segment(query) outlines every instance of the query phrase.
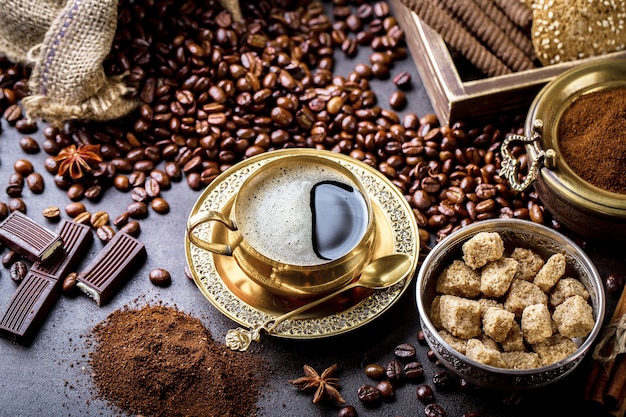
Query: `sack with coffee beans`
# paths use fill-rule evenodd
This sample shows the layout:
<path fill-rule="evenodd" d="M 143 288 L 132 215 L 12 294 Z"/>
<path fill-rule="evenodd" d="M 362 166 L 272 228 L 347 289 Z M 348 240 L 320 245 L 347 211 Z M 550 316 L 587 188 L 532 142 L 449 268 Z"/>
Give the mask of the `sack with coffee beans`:
<path fill-rule="evenodd" d="M 33 68 L 29 79 L 29 95 L 21 101 L 27 117 L 35 119 L 40 118 L 56 125 L 72 119 L 103 121 L 121 117 L 136 107 L 136 101 L 125 98 L 128 88 L 121 77 L 109 77 L 104 73 L 103 62 L 110 51 L 117 25 L 118 0 L 3 0 L 0 5 L 0 52 L 13 62 Z M 242 19 L 238 0 L 220 0 L 223 6 L 237 19 Z"/>

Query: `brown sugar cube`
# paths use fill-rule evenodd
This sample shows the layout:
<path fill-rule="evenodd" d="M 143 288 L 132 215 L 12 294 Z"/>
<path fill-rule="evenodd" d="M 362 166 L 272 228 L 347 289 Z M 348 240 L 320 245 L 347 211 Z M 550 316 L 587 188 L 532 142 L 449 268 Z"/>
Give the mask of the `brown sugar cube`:
<path fill-rule="evenodd" d="M 490 307 L 483 317 L 482 324 L 483 332 L 492 339 L 497 342 L 501 342 L 505 340 L 515 321 L 515 314 L 502 308 Z"/>
<path fill-rule="evenodd" d="M 533 345 L 533 350 L 538 353 L 542 363 L 542 366 L 546 366 L 566 358 L 572 354 L 577 350 L 577 345 L 569 338 L 557 333 L 555 333 L 550 337 L 539 343 Z"/>
<path fill-rule="evenodd" d="M 484 333 L 483 333 L 477 338 L 487 347 L 501 352 L 501 348 L 499 344 L 494 340 L 490 337 Z"/>
<path fill-rule="evenodd" d="M 470 298 L 475 297 L 480 294 L 480 285 L 481 281 L 478 273 L 469 267 L 461 260 L 454 260 L 450 266 L 446 267 L 437 280 L 436 291 L 441 294 L 453 295 Z"/>
<path fill-rule="evenodd" d="M 575 295 L 568 298 L 555 309 L 553 315 L 553 319 L 556 325 L 558 332 L 564 336 L 571 338 L 584 337 L 590 333 L 594 326 L 593 310 L 591 306 L 581 295 Z"/>
<path fill-rule="evenodd" d="M 463 259 L 468 266 L 473 269 L 479 268 L 485 265 L 489 262 L 502 258 L 504 251 L 504 244 L 500 236 L 497 232 L 479 232 L 462 245 Z"/>
<path fill-rule="evenodd" d="M 554 287 L 549 296 L 550 304 L 551 306 L 555 307 L 559 305 L 568 298 L 575 295 L 579 295 L 588 301 L 590 297 L 589 293 L 583 284 L 577 279 L 569 277 L 560 279 Z"/>
<path fill-rule="evenodd" d="M 430 313 L 430 317 L 429 317 L 434 327 L 438 329 L 442 329 L 443 327 L 441 322 L 440 309 L 440 302 L 441 296 L 435 296 L 433 299 L 431 306 Z"/>
<path fill-rule="evenodd" d="M 517 270 L 518 262 L 511 258 L 503 258 L 489 262 L 482 268 L 480 278 L 480 291 L 486 296 L 496 298 L 504 295 L 508 290 Z"/>
<path fill-rule="evenodd" d="M 477 301 L 449 295 L 442 295 L 440 299 L 440 306 L 439 310 L 442 326 L 455 336 L 462 338 L 467 339 L 479 336 L 482 332 L 481 327 L 480 306 Z"/>
<path fill-rule="evenodd" d="M 485 345 L 479 339 L 472 338 L 467 341 L 466 351 L 465 355 L 470 359 L 483 364 L 501 368 L 505 368 L 506 364 L 502 358 L 502 353 Z"/>
<path fill-rule="evenodd" d="M 542 257 L 530 249 L 522 248 L 519 247 L 514 249 L 510 256 L 512 258 L 518 261 L 518 268 L 515 275 L 515 279 L 523 279 L 529 281 L 533 281 L 534 278 L 544 264 Z"/>
<path fill-rule="evenodd" d="M 501 356 L 506 365 L 506 368 L 520 370 L 532 369 L 537 368 L 542 366 L 541 360 L 538 354 L 534 352 L 529 352 L 513 351 L 511 352 L 503 352 Z"/>
<path fill-rule="evenodd" d="M 465 356 L 466 351 L 467 341 L 468 340 L 459 338 L 453 335 L 444 329 L 439 331 L 439 334 L 442 338 L 445 341 L 454 349 Z"/>
<path fill-rule="evenodd" d="M 505 352 L 520 351 L 527 351 L 526 346 L 524 342 L 522 332 L 520 326 L 515 320 L 506 338 L 500 343 L 503 351 Z"/>
<path fill-rule="evenodd" d="M 481 318 L 484 318 L 484 316 L 486 312 L 489 308 L 494 307 L 504 308 L 503 304 L 494 299 L 482 297 L 477 300 L 479 302 L 481 310 Z"/>
<path fill-rule="evenodd" d="M 564 255 L 558 253 L 551 256 L 545 263 L 534 278 L 533 283 L 541 288 L 545 293 L 549 293 L 552 288 L 565 273 L 566 265 L 566 259 Z"/>
<path fill-rule="evenodd" d="M 548 296 L 539 287 L 532 283 L 524 280 L 514 279 L 507 294 L 504 304 L 504 308 L 509 311 L 515 313 L 516 317 L 521 317 L 522 312 L 527 306 L 535 304 L 548 304 Z"/>
<path fill-rule="evenodd" d="M 552 318 L 546 304 L 535 304 L 527 307 L 523 310 L 521 321 L 521 327 L 523 336 L 526 341 L 531 344 L 535 344 L 540 342 L 551 336 L 553 333 L 553 327 Z"/>

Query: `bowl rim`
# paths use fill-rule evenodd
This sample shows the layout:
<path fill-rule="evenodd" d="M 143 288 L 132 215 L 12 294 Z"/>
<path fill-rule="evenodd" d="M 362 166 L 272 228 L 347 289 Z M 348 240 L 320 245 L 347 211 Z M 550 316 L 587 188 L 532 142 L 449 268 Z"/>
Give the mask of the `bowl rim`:
<path fill-rule="evenodd" d="M 434 247 L 420 265 L 416 282 L 416 302 L 421 323 L 429 332 L 436 341 L 452 354 L 459 357 L 470 365 L 498 374 L 517 377 L 526 375 L 530 376 L 539 373 L 549 372 L 557 369 L 581 355 L 585 356 L 601 331 L 604 321 L 606 302 L 603 284 L 599 273 L 590 258 L 573 240 L 559 232 L 546 226 L 523 219 L 513 219 L 497 218 L 479 221 L 463 227 L 447 236 Z M 502 368 L 484 364 L 469 358 L 454 348 L 442 338 L 432 322 L 425 308 L 421 291 L 425 286 L 427 265 L 431 264 L 445 247 L 451 242 L 455 242 L 459 239 L 459 235 L 472 235 L 482 231 L 494 231 L 500 226 L 511 226 L 518 229 L 530 230 L 534 233 L 539 233 L 549 238 L 560 240 L 570 248 L 570 252 L 576 255 L 587 270 L 597 293 L 598 302 L 596 308 L 597 312 L 593 329 L 578 347 L 575 352 L 565 358 L 551 364 L 531 369 L 516 369 Z"/>

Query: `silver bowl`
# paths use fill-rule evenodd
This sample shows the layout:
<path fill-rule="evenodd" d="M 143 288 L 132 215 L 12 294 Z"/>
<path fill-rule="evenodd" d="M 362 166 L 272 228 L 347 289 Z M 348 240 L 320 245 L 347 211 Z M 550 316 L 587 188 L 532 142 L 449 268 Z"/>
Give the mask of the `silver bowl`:
<path fill-rule="evenodd" d="M 556 231 L 529 221 L 516 219 L 493 219 L 475 223 L 458 230 L 437 244 L 422 263 L 417 278 L 416 297 L 421 326 L 427 342 L 443 365 L 472 384 L 485 388 L 507 390 L 517 390 L 541 387 L 561 379 L 569 374 L 578 366 L 590 349 L 601 329 L 605 312 L 605 295 L 601 279 L 594 265 L 584 252 L 574 242 Z M 516 246 L 532 249 L 545 259 L 556 252 L 562 253 L 566 257 L 569 273 L 576 275 L 588 290 L 596 324 L 587 337 L 576 340 L 578 348 L 571 356 L 550 365 L 528 370 L 514 370 L 485 365 L 470 359 L 451 347 L 439 334 L 429 317 L 432 300 L 436 294 L 435 287 L 436 281 L 442 270 L 455 259 L 461 259 L 463 243 L 480 232 L 498 232 L 505 243 L 505 255 Z"/>

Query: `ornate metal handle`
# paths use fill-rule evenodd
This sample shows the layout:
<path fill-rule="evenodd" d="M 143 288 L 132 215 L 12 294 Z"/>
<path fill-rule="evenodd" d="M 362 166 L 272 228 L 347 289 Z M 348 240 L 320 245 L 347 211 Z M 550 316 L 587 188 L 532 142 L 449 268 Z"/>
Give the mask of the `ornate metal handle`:
<path fill-rule="evenodd" d="M 508 180 L 512 189 L 516 191 L 524 191 L 537 177 L 539 171 L 539 167 L 544 161 L 547 155 L 553 155 L 554 151 L 550 150 L 544 152 L 540 147 L 538 143 L 541 138 L 541 133 L 543 126 L 543 122 L 538 119 L 533 122 L 533 131 L 532 137 L 529 137 L 515 134 L 511 134 L 507 136 L 501 146 L 502 160 L 501 165 L 500 176 Z M 520 142 L 526 144 L 532 144 L 535 155 L 535 157 L 531 157 L 532 161 L 525 179 L 520 184 L 518 177 L 520 166 L 520 162 L 510 153 L 510 148 L 515 142 Z"/>
<path fill-rule="evenodd" d="M 192 232 L 200 225 L 206 222 L 213 221 L 217 221 L 221 223 L 230 230 L 237 230 L 236 223 L 221 213 L 213 210 L 208 210 L 210 211 L 198 213 L 191 217 L 187 226 L 187 234 L 191 243 L 201 248 L 217 254 L 231 256 L 233 248 L 230 245 L 210 242 L 203 240 Z"/>

